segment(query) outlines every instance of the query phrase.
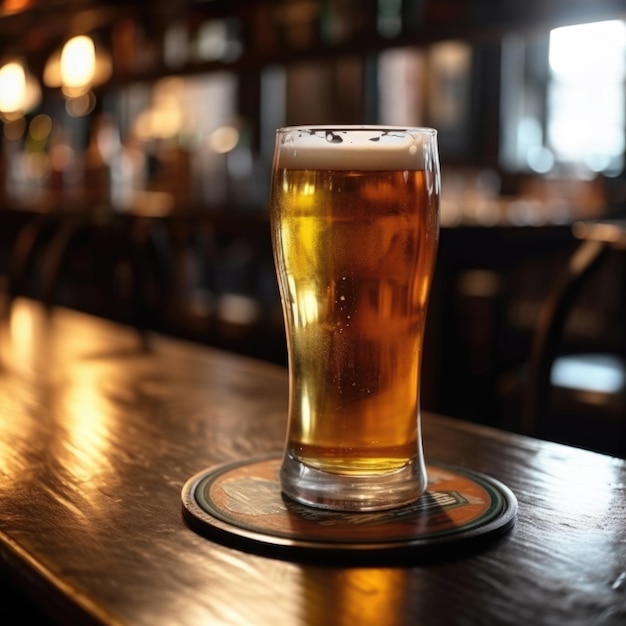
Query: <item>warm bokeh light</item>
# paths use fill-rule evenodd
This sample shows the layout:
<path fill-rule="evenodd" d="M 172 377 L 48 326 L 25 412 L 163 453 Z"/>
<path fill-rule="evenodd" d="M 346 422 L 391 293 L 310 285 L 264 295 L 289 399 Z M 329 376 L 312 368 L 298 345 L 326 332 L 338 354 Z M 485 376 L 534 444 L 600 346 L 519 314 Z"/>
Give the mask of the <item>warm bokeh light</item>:
<path fill-rule="evenodd" d="M 0 68 L 0 115 L 4 121 L 11 121 L 17 119 L 37 106 L 41 99 L 41 89 L 36 79 L 27 70 L 23 62 L 18 59 L 10 61 Z"/>
<path fill-rule="evenodd" d="M 147 141 L 151 139 L 167 139 L 175 136 L 181 131 L 183 124 L 182 115 L 180 110 L 174 106 L 171 107 L 165 106 L 158 108 L 152 108 L 141 113 L 138 117 L 135 124 L 135 133 L 140 140 Z"/>
<path fill-rule="evenodd" d="M 112 73 L 112 63 L 110 55 L 104 47 L 97 44 L 90 36 L 82 35 L 68 40 L 63 48 L 54 52 L 49 58 L 44 68 L 43 81 L 48 87 L 61 87 L 64 94 L 72 100 L 76 99 L 78 102 L 71 105 L 68 110 L 69 114 L 76 117 L 88 114 L 92 110 L 88 108 L 93 99 L 93 95 L 85 99 L 80 97 L 89 94 L 90 89 L 107 81 Z"/>
<path fill-rule="evenodd" d="M 4 12 L 8 13 L 12 13 L 21 11 L 27 8 L 31 2 L 31 0 L 4 0 L 1 7 Z"/>
<path fill-rule="evenodd" d="M 26 77 L 24 69 L 18 62 L 9 62 L 0 69 L 0 111 L 9 113 L 17 111 L 21 109 L 26 96 Z"/>
<path fill-rule="evenodd" d="M 221 126 L 211 133 L 208 139 L 208 145 L 213 151 L 219 154 L 224 154 L 233 150 L 238 144 L 240 137 L 239 131 L 234 126 Z"/>
<path fill-rule="evenodd" d="M 73 38 L 66 42 L 62 50 L 60 62 L 61 78 L 63 86 L 68 89 L 70 94 L 74 95 L 87 89 L 94 77 L 96 61 L 95 52 L 95 46 L 93 41 L 90 37 L 82 35 Z"/>
<path fill-rule="evenodd" d="M 61 51 L 57 50 L 48 59 L 44 68 L 43 79 L 44 84 L 49 87 L 61 87 L 61 67 L 60 63 L 61 55 Z"/>
<path fill-rule="evenodd" d="M 29 126 L 29 134 L 32 139 L 39 142 L 45 141 L 49 136 L 52 130 L 52 120 L 49 115 L 39 114 L 32 119 Z"/>
<path fill-rule="evenodd" d="M 50 173 L 51 166 L 49 156 L 43 152 L 37 151 L 35 152 L 27 153 L 24 157 L 23 168 L 30 181 L 44 181 Z"/>
<path fill-rule="evenodd" d="M 13 121 L 6 122 L 4 125 L 4 134 L 5 138 L 9 141 L 16 141 L 20 139 L 24 134 L 26 130 L 26 122 L 25 117 L 21 116 Z"/>
<path fill-rule="evenodd" d="M 83 117 L 90 114 L 94 110 L 96 103 L 96 98 L 92 91 L 88 91 L 76 97 L 71 97 L 66 100 L 65 109 L 69 116 L 74 117 Z"/>
<path fill-rule="evenodd" d="M 51 147 L 49 156 L 50 160 L 50 164 L 53 170 L 61 172 L 69 169 L 76 161 L 76 155 L 74 150 L 68 143 L 59 143 Z"/>

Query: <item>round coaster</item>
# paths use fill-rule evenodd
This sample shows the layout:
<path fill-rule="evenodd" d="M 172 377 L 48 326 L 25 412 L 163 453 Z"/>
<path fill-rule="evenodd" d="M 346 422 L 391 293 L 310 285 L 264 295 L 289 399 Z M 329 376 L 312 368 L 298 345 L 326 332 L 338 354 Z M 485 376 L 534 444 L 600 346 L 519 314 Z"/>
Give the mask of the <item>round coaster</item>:
<path fill-rule="evenodd" d="M 233 547 L 275 558 L 324 561 L 373 560 L 379 565 L 381 556 L 410 560 L 420 556 L 450 557 L 483 544 L 483 540 L 499 536 L 513 526 L 517 510 L 517 499 L 507 486 L 489 476 L 470 470 L 435 464 L 427 464 L 428 488 L 416 503 L 392 510 L 363 513 L 328 511 L 299 504 L 282 496 L 279 479 L 281 458 L 273 456 L 224 464 L 204 470 L 188 480 L 182 490 L 183 515 L 192 528 L 210 538 Z"/>

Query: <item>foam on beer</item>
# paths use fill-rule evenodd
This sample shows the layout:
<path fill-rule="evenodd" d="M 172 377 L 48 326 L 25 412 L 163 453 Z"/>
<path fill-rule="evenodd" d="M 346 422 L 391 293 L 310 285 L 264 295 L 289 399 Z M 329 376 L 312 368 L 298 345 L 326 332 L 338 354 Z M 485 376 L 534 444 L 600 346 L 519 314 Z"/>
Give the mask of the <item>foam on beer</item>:
<path fill-rule="evenodd" d="M 356 132 L 330 128 L 320 129 L 295 129 L 289 129 L 283 137 L 277 155 L 277 167 L 288 169 L 345 170 L 415 170 L 424 168 L 424 143 L 431 135 L 403 129 L 360 129 Z"/>

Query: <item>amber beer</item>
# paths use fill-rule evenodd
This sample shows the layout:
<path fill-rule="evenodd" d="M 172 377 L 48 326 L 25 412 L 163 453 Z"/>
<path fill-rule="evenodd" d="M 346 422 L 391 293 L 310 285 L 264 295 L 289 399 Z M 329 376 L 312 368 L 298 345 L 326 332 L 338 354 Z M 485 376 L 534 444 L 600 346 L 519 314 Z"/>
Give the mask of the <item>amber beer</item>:
<path fill-rule="evenodd" d="M 350 129 L 308 128 L 278 130 L 272 182 L 271 212 L 273 243 L 287 335 L 290 376 L 290 401 L 287 440 L 281 476 L 284 493 L 301 502 L 327 508 L 354 510 L 373 510 L 393 507 L 413 501 L 425 490 L 426 480 L 419 427 L 420 368 L 427 304 L 434 268 L 438 238 L 439 174 L 435 132 L 428 129 L 386 129 L 372 127 Z"/>

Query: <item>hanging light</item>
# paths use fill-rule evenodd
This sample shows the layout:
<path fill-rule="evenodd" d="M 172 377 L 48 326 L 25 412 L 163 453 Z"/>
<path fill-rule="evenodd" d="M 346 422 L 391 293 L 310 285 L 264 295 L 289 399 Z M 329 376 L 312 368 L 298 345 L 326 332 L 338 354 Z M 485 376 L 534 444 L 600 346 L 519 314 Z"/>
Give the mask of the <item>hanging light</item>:
<path fill-rule="evenodd" d="M 93 40 L 89 37 L 84 35 L 75 37 L 69 40 L 64 46 L 61 53 L 60 63 L 61 79 L 63 87 L 66 88 L 71 95 L 81 95 L 90 88 L 95 72 L 95 46 Z"/>
<path fill-rule="evenodd" d="M 37 81 L 27 70 L 24 63 L 20 60 L 12 60 L 5 63 L 0 69 L 0 115 L 5 119 L 11 120 L 20 117 L 37 106 L 41 98 L 41 90 Z"/>
<path fill-rule="evenodd" d="M 62 49 L 58 50 L 49 58 L 44 70 L 44 83 L 50 87 L 60 87 L 65 95 L 69 97 L 78 97 L 85 94 L 93 87 L 103 83 L 110 78 L 112 71 L 111 56 L 102 46 L 98 46 L 92 37 L 85 35 L 81 35 L 72 38 L 65 43 Z"/>
<path fill-rule="evenodd" d="M 26 89 L 26 80 L 24 68 L 18 62 L 9 62 L 0 69 L 0 110 L 9 113 L 19 110 L 25 97 Z"/>

